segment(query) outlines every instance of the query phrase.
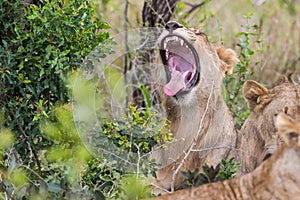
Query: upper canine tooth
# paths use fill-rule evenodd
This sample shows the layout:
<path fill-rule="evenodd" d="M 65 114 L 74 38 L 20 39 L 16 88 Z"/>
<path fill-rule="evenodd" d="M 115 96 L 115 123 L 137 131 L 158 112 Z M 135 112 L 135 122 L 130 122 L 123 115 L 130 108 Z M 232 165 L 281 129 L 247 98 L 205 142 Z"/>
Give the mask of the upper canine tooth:
<path fill-rule="evenodd" d="M 165 40 L 164 44 L 164 47 L 163 47 L 165 50 L 167 46 L 167 42 Z"/>
<path fill-rule="evenodd" d="M 181 40 L 180 41 L 181 46 L 183 46 L 184 42 L 185 41 Z"/>

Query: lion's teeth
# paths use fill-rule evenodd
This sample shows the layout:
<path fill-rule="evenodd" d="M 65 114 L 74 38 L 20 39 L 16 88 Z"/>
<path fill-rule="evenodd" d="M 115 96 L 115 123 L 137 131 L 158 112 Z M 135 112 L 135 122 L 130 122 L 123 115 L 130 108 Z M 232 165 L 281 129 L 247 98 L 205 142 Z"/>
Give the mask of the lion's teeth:
<path fill-rule="evenodd" d="M 169 53 L 167 49 L 165 53 L 166 53 L 166 58 L 168 61 L 169 55 Z"/>
<path fill-rule="evenodd" d="M 165 50 L 167 46 L 167 42 L 164 42 L 164 48 Z"/>
<path fill-rule="evenodd" d="M 184 42 L 185 41 L 181 40 L 180 41 L 181 46 L 183 46 Z"/>

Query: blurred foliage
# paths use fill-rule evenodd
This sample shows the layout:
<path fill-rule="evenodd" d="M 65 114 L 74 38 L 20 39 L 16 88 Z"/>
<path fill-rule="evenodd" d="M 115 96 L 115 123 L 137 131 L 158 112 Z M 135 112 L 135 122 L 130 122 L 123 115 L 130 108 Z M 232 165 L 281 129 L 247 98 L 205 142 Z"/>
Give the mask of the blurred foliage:
<path fill-rule="evenodd" d="M 135 171 L 136 177 L 130 177 L 128 180 L 128 167 L 125 162 L 118 163 L 117 158 L 113 161 L 102 157 L 90 159 L 88 163 L 88 167 L 83 174 L 83 183 L 93 190 L 102 191 L 107 198 L 116 199 L 120 198 L 125 199 L 135 199 L 150 193 L 147 185 L 142 181 L 142 177 L 146 177 L 150 172 L 154 177 L 157 165 L 154 161 L 149 161 L 147 154 L 156 146 L 164 146 L 167 142 L 171 142 L 173 139 L 170 130 L 169 122 L 164 118 L 160 120 L 157 117 L 156 113 L 150 109 L 139 110 L 134 106 L 129 106 L 127 114 L 123 114 L 122 119 L 118 121 L 104 122 L 101 134 L 105 135 L 112 144 L 116 147 L 114 152 L 110 153 L 123 157 L 127 162 L 136 163 L 136 167 Z M 137 186 L 132 187 L 132 183 Z M 119 167 L 115 167 L 117 163 Z M 137 183 L 141 181 L 141 185 Z M 136 194 L 135 198 L 132 197 Z"/>
<path fill-rule="evenodd" d="M 70 106 L 69 104 L 56 108 L 52 115 L 47 119 L 41 121 L 40 128 L 44 137 L 53 144 L 49 147 L 39 151 L 39 155 L 41 159 L 42 174 L 24 164 L 20 158 L 20 154 L 13 148 L 13 133 L 6 128 L 1 128 L 0 134 L 4 141 L 0 143 L 1 163 L 1 173 L 0 196 L 4 198 L 48 199 L 137 199 L 150 196 L 150 187 L 143 179 L 151 170 L 155 172 L 155 166 L 146 158 L 140 160 L 140 170 L 145 173 L 140 175 L 138 170 L 135 176 L 128 176 L 127 172 L 123 171 L 119 168 L 115 167 L 114 161 L 109 161 L 102 156 L 96 157 L 92 157 L 85 147 L 80 138 L 74 123 Z M 114 136 L 117 141 L 125 144 L 129 143 L 128 137 L 120 138 L 116 131 L 129 133 L 129 130 L 136 131 L 133 127 L 143 124 L 148 131 L 157 130 L 161 128 L 153 119 L 148 119 L 156 115 L 148 111 L 138 112 L 135 107 L 131 107 L 130 112 L 123 117 L 127 120 L 126 126 L 112 129 L 103 129 L 105 133 L 111 135 L 109 138 L 114 140 Z M 156 144 L 160 144 L 162 140 L 171 136 L 163 131 L 158 134 L 156 133 L 152 136 L 147 136 L 131 140 L 132 143 L 143 144 L 139 147 L 139 151 L 144 153 L 149 152 L 149 148 L 153 147 L 147 142 L 152 141 Z M 126 146 L 120 145 L 120 150 L 130 154 L 131 149 Z M 148 118 L 140 113 L 148 113 Z M 167 124 L 161 127 L 169 128 L 169 124 Z M 138 134 L 142 136 L 142 133 L 138 131 Z M 148 128 L 149 124 L 154 127 Z"/>
<path fill-rule="evenodd" d="M 1 137 L 6 138 L 7 144 L 0 146 L 1 158 L 1 174 L 0 195 L 5 199 L 89 199 L 96 198 L 100 195 L 94 191 L 89 191 L 80 184 L 81 180 L 80 172 L 83 170 L 86 162 L 90 157 L 90 155 L 81 142 L 73 122 L 71 110 L 65 106 L 56 109 L 53 116 L 42 123 L 41 128 L 47 139 L 54 144 L 38 152 L 41 159 L 41 164 L 42 169 L 41 173 L 27 165 L 21 159 L 21 152 L 17 152 L 13 146 L 13 142 L 18 143 L 12 140 L 13 134 L 5 129 L 1 129 L 0 133 Z"/>
<path fill-rule="evenodd" d="M 3 116 L 3 126 L 7 128 L 0 131 L 6 145 L 14 138 L 13 146 L 7 150 L 1 149 L 2 156 L 1 163 L 1 189 L 1 195 L 7 198 L 19 199 L 26 198 L 62 198 L 73 199 L 73 196 L 85 196 L 87 192 L 79 185 L 78 168 L 86 160 L 87 152 L 80 144 L 80 140 L 75 134 L 70 114 L 61 109 L 54 111 L 55 106 L 65 104 L 70 100 L 69 89 L 65 79 L 79 67 L 87 54 L 97 46 L 101 46 L 103 56 L 111 52 L 108 46 L 104 41 L 108 41 L 109 35 L 104 29 L 109 28 L 108 24 L 102 22 L 94 16 L 94 11 L 89 1 L 83 0 L 24 1 L 14 0 L 3 0 L 0 4 L 0 74 L 1 78 L 0 85 L 0 103 Z M 48 118 L 48 122 L 40 126 L 40 122 Z M 40 127 L 44 130 L 42 134 Z M 49 196 L 45 195 L 49 192 Z"/>
<path fill-rule="evenodd" d="M 121 195 L 121 199 L 128 200 L 139 199 L 143 199 L 151 197 L 151 188 L 149 184 L 146 181 L 139 177 L 127 176 L 122 179 L 122 183 L 120 187 Z"/>
<path fill-rule="evenodd" d="M 0 98 L 1 108 L 4 112 L 5 116 L 5 123 L 14 133 L 17 140 L 16 149 L 20 154 L 22 160 L 33 168 L 37 167 L 37 157 L 35 162 L 29 159 L 29 155 L 52 144 L 40 133 L 38 125 L 40 119 L 47 118 L 51 115 L 51 108 L 56 104 L 62 104 L 68 102 L 70 97 L 67 86 L 64 81 L 67 76 L 80 66 L 84 57 L 95 47 L 108 38 L 108 32 L 100 32 L 100 30 L 108 28 L 108 24 L 100 22 L 97 18 L 93 18 L 93 11 L 88 2 L 84 0 L 76 1 L 39 1 L 39 5 L 21 3 L 18 1 L 9 1 L 3 0 L 0 5 L 1 36 L 2 40 L 0 44 L 1 82 L 1 94 Z M 108 52 L 105 48 L 104 54 Z"/>
<path fill-rule="evenodd" d="M 182 171 L 181 174 L 184 178 L 186 183 L 184 184 L 184 188 L 190 187 L 194 187 L 213 182 L 221 181 L 230 179 L 235 177 L 235 175 L 237 172 L 237 168 L 241 166 L 240 162 L 239 164 L 234 162 L 234 158 L 231 158 L 231 159 L 227 161 L 223 159 L 222 158 L 221 164 L 220 164 L 215 167 L 212 166 L 210 167 L 206 164 L 202 166 L 202 173 L 200 173 L 198 168 L 197 168 L 193 171 L 187 170 L 189 171 Z"/>
<path fill-rule="evenodd" d="M 98 157 L 100 158 L 91 158 L 87 163 L 88 167 L 82 172 L 82 181 L 83 185 L 85 185 L 91 190 L 95 192 L 103 194 L 106 198 L 111 199 L 119 199 L 120 197 L 120 192 L 118 188 L 120 186 L 121 182 L 121 177 L 125 174 L 116 167 L 112 166 L 111 162 L 103 158 Z"/>
<path fill-rule="evenodd" d="M 281 7 L 286 7 L 291 15 L 295 15 L 297 11 L 295 6 L 296 0 L 279 0 L 279 3 Z"/>
<path fill-rule="evenodd" d="M 103 133 L 122 151 L 144 154 L 150 152 L 154 146 L 159 146 L 171 141 L 172 141 L 172 135 L 170 131 L 170 125 L 168 120 L 164 117 L 160 122 L 157 118 L 155 112 L 151 112 L 150 109 L 137 110 L 137 106 L 129 106 L 129 112 L 123 115 L 123 119 L 121 121 L 105 122 L 103 126 Z"/>

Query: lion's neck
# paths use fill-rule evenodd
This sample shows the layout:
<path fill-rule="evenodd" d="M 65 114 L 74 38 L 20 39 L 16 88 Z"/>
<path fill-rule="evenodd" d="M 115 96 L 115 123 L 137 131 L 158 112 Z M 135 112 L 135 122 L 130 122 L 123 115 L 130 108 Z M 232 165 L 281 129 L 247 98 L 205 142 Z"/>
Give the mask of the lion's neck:
<path fill-rule="evenodd" d="M 233 119 L 230 112 L 225 103 L 221 94 L 220 86 L 216 86 L 212 89 L 204 86 L 198 89 L 198 91 L 191 91 L 191 95 L 181 99 L 168 99 L 167 106 L 168 104 L 167 110 L 168 118 L 172 123 L 171 130 L 177 140 L 185 140 L 176 146 L 181 149 L 186 150 L 197 136 L 198 134 L 198 141 L 201 140 L 201 146 L 197 146 L 198 149 L 208 149 L 208 150 L 199 152 L 200 157 L 205 158 L 209 154 L 211 158 L 207 158 L 207 162 L 214 165 L 228 156 L 228 151 L 231 147 L 235 147 L 237 138 Z M 218 150 L 211 151 L 217 146 Z M 222 145 L 224 148 L 220 148 Z"/>

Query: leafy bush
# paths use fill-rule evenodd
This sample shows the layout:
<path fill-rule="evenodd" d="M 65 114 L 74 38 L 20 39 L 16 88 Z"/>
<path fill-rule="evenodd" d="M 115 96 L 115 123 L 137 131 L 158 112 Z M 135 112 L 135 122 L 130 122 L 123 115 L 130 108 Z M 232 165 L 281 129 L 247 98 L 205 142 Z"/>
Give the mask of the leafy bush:
<path fill-rule="evenodd" d="M 237 163 L 234 162 L 234 158 L 232 158 L 228 161 L 222 159 L 221 164 L 217 165 L 215 168 L 212 166 L 210 167 L 206 164 L 202 166 L 203 173 L 199 173 L 199 169 L 197 168 L 193 171 L 187 170 L 189 171 L 182 171 L 181 173 L 184 178 L 185 178 L 186 182 L 184 186 L 185 187 L 192 187 L 198 186 L 209 183 L 214 182 L 226 180 L 233 178 L 237 172 L 237 167 L 241 167 L 241 164 Z"/>
<path fill-rule="evenodd" d="M 143 154 L 150 152 L 154 146 L 163 145 L 163 143 L 170 142 L 172 139 L 172 135 L 170 132 L 170 126 L 168 120 L 165 118 L 161 119 L 161 124 L 156 117 L 156 113 L 149 110 L 151 109 L 137 110 L 137 106 L 129 106 L 129 112 L 125 115 L 123 115 L 122 121 L 105 122 L 103 126 L 103 133 L 122 151 L 131 152 Z"/>
<path fill-rule="evenodd" d="M 101 55 L 104 56 L 112 51 L 104 41 L 108 41 L 109 35 L 106 31 L 100 31 L 109 27 L 106 23 L 100 22 L 99 18 L 94 17 L 94 12 L 89 1 L 85 0 L 22 1 L 16 0 L 2 0 L 0 4 L 0 73 L 1 79 L 0 96 L 1 110 L 4 116 L 3 121 L 5 130 L 10 130 L 14 139 L 13 147 L 6 149 L 1 149 L 2 156 L 1 163 L 1 173 L 6 174 L 2 179 L 1 194 L 8 198 L 28 198 L 36 195 L 36 198 L 46 197 L 53 198 L 70 198 L 75 195 L 80 196 L 88 192 L 79 186 L 78 165 L 84 163 L 86 152 L 80 145 L 79 139 L 70 123 L 71 116 L 60 109 L 54 112 L 56 106 L 69 102 L 70 98 L 68 86 L 66 80 L 81 64 L 87 54 L 100 44 Z M 43 124 L 43 133 L 40 128 L 40 122 L 48 118 L 48 124 Z M 1 131 L 1 136 L 6 132 Z M 45 195 L 48 191 L 50 196 Z"/>
<path fill-rule="evenodd" d="M 86 190 L 80 183 L 81 180 L 80 173 L 90 155 L 82 144 L 74 125 L 72 117 L 72 113 L 68 107 L 60 107 L 55 110 L 55 115 L 43 123 L 41 127 L 46 138 L 54 144 L 50 147 L 39 151 L 39 155 L 42 159 L 40 164 L 42 168 L 42 174 L 35 170 L 24 164 L 20 158 L 20 154 L 12 146 L 8 152 L 7 150 L 8 146 L 0 145 L 1 155 L 1 173 L 5 176 L 2 176 L 1 191 L 0 195 L 4 196 L 9 199 L 13 198 L 22 199 L 60 199 L 64 198 L 71 199 L 82 199 L 83 197 L 86 199 L 90 199 L 99 195 L 95 192 Z M 8 129 L 2 129 L 0 133 L 5 139 L 8 144 L 12 144 L 12 133 L 8 132 Z"/>
<path fill-rule="evenodd" d="M 48 118 L 54 105 L 67 103 L 70 97 L 67 86 L 64 81 L 68 75 L 79 66 L 86 55 L 95 47 L 109 37 L 108 32 L 99 32 L 99 30 L 108 28 L 108 25 L 100 22 L 98 18 L 93 18 L 93 11 L 88 1 L 83 0 L 77 1 L 65 1 L 61 0 L 49 1 L 40 1 L 39 4 L 28 4 L 17 1 L 9 1 L 3 0 L 1 4 L 1 32 L 2 39 L 0 48 L 1 80 L 1 97 L 0 95 L 1 108 L 5 115 L 5 123 L 14 133 L 17 140 L 15 146 L 23 161 L 28 164 L 34 169 L 38 167 L 41 172 L 40 160 L 37 155 L 38 149 L 43 149 L 51 144 L 40 132 L 38 124 L 40 119 Z M 29 155 L 33 156 L 35 161 L 31 160 Z"/>
<path fill-rule="evenodd" d="M 146 177 L 150 172 L 154 177 L 157 165 L 154 161 L 149 161 L 147 154 L 152 150 L 154 146 L 163 146 L 164 144 L 173 140 L 170 130 L 169 122 L 163 117 L 160 121 L 157 117 L 155 112 L 149 109 L 138 110 L 136 106 L 129 106 L 128 112 L 124 114 L 120 121 L 111 121 L 104 122 L 101 134 L 105 135 L 111 143 L 111 144 L 116 146 L 116 152 L 110 152 L 116 155 L 126 158 L 127 161 L 131 163 L 136 163 L 136 171 L 127 172 L 130 167 L 123 162 L 118 164 L 117 157 L 113 160 L 101 157 L 89 159 L 88 166 L 83 175 L 83 183 L 88 186 L 91 190 L 101 192 L 108 198 L 116 199 L 118 198 L 133 199 L 129 197 L 136 194 L 138 198 L 150 193 L 147 188 L 147 184 L 143 183 L 143 177 Z M 139 187 L 132 187 L 128 182 L 135 184 L 138 182 L 141 183 L 140 187 L 145 188 L 137 193 L 131 192 L 129 191 L 133 189 L 138 191 Z M 134 173 L 135 177 L 128 176 L 128 173 Z"/>

